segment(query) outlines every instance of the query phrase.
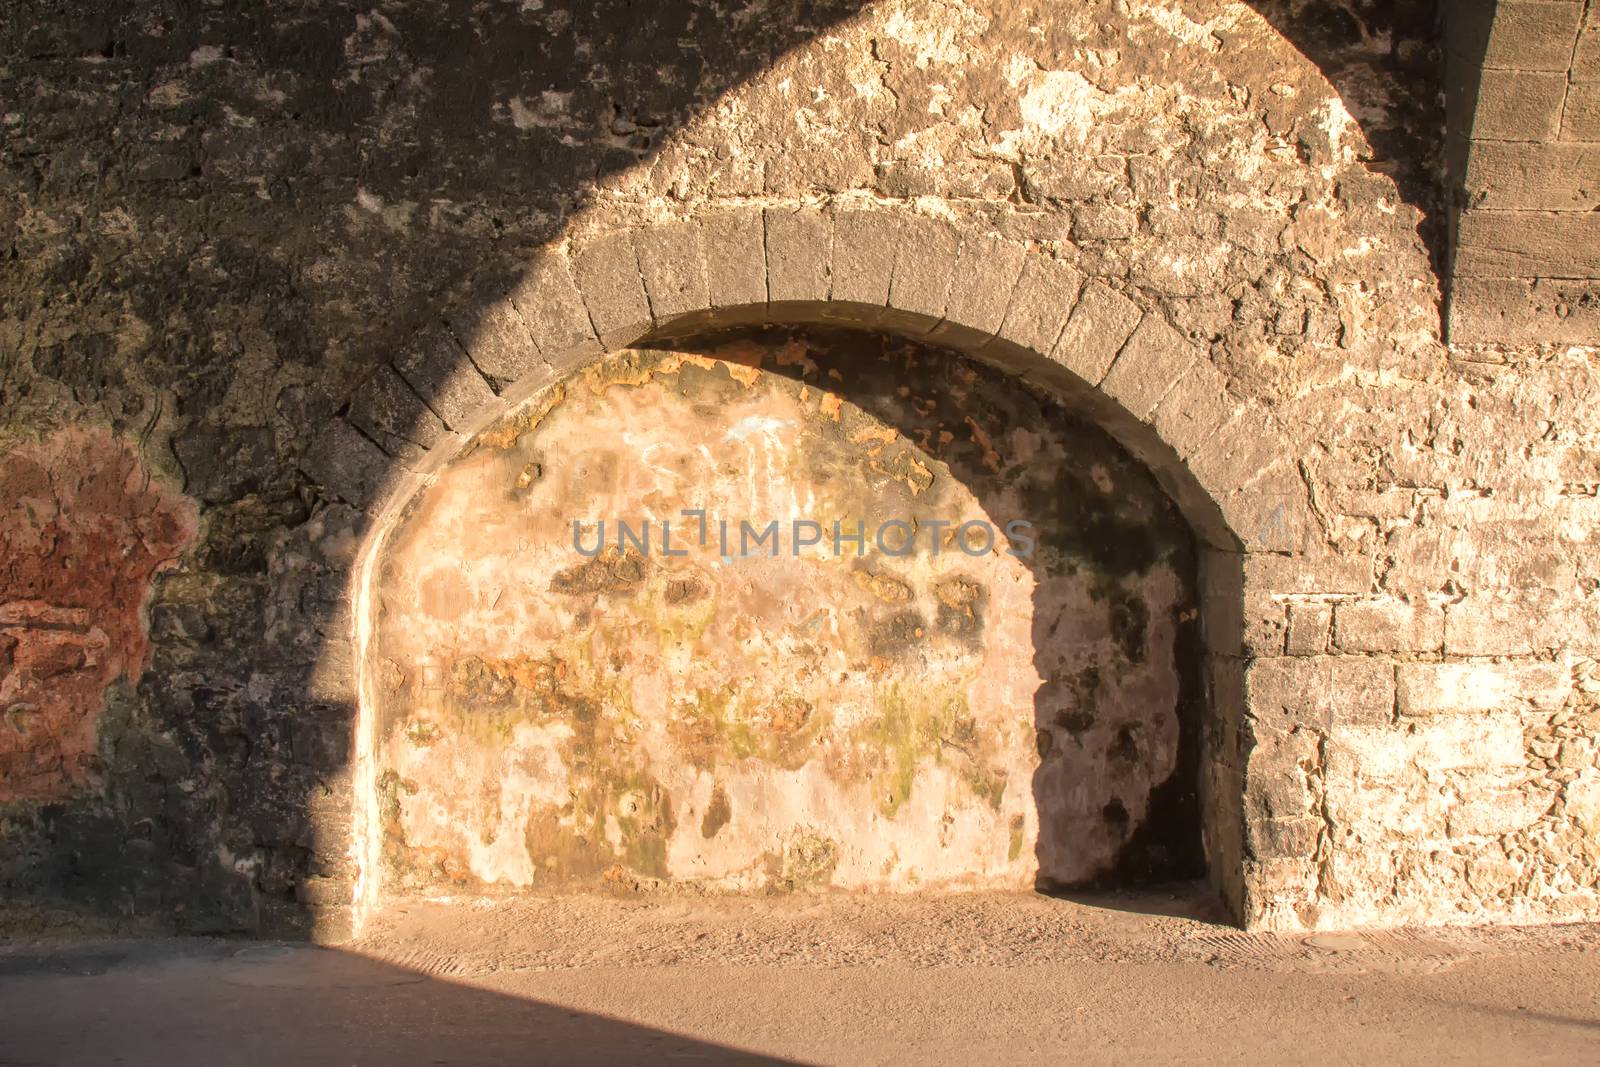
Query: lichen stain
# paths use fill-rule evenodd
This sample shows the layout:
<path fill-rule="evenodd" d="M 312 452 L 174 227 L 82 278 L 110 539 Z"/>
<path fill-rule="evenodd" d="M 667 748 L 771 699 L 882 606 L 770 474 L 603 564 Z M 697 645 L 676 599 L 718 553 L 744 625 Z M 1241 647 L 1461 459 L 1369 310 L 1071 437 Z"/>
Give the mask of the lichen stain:
<path fill-rule="evenodd" d="M 197 534 L 197 511 L 191 500 L 153 477 L 132 446 L 99 427 L 73 427 L 16 447 L 0 459 L 0 598 L 0 803 L 49 801 L 67 797 L 96 782 L 99 772 L 97 727 L 109 687 L 119 679 L 131 683 L 145 670 L 149 656 L 146 611 L 154 575 L 173 565 Z"/>
<path fill-rule="evenodd" d="M 1101 434 L 1014 381 L 952 355 L 868 334 L 758 334 L 664 351 L 632 350 L 593 366 L 488 430 L 433 480 L 389 534 L 380 562 L 373 658 L 390 681 L 379 692 L 380 804 L 390 884 L 404 892 L 450 892 L 452 887 L 752 890 L 1033 886 L 1036 880 L 1083 881 L 1105 872 L 1178 760 L 1176 626 L 1193 597 L 1189 535 L 1148 475 Z M 1038 555 L 966 554 L 952 535 L 961 522 L 1034 522 Z M 909 556 L 869 532 L 886 519 L 906 519 L 919 539 Z M 784 535 L 779 551 L 740 544 L 741 519 L 759 529 L 776 518 Z M 828 532 L 823 544 L 791 553 L 790 521 L 812 518 Z M 574 548 L 572 522 L 583 523 L 587 550 L 604 521 L 607 547 L 587 559 Z M 866 545 L 831 544 L 834 522 L 848 529 L 868 522 Z M 651 534 L 650 548 L 617 541 L 617 522 Z M 661 551 L 668 522 L 675 552 Z"/>

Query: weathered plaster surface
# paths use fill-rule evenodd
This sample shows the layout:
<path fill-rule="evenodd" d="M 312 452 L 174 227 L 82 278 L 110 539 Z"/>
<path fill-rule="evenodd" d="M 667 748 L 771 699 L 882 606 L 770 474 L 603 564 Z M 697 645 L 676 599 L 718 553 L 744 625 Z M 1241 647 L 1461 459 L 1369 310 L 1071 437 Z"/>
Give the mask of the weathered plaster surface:
<path fill-rule="evenodd" d="M 868 335 L 816 333 L 730 342 L 687 352 L 631 352 L 596 365 L 483 432 L 416 500 L 377 561 L 375 673 L 381 693 L 378 770 L 389 891 L 545 888 L 592 884 L 729 889 L 1017 887 L 1199 872 L 1194 773 L 1199 664 L 1190 534 L 1150 476 L 1100 432 L 999 373 L 939 351 Z M 820 523 L 824 543 L 793 552 L 794 519 Z M 618 520 L 653 536 L 647 552 L 618 543 Z M 777 519 L 779 542 L 741 542 L 741 521 L 759 531 Z M 832 539 L 836 521 L 844 532 L 865 521 L 868 547 Z M 575 551 L 571 523 L 605 521 L 582 536 L 593 558 Z M 707 513 L 705 545 L 681 508 Z M 1034 545 L 1004 535 L 1020 519 Z"/>
<path fill-rule="evenodd" d="M 0 499 L 7 502 L 0 520 L 0 804 L 63 799 L 99 781 L 98 727 L 110 684 L 135 682 L 149 661 L 146 613 L 154 574 L 171 566 L 196 535 L 194 503 L 154 479 L 131 448 L 100 428 L 63 430 L 42 441 L 20 446 L 0 459 Z"/>

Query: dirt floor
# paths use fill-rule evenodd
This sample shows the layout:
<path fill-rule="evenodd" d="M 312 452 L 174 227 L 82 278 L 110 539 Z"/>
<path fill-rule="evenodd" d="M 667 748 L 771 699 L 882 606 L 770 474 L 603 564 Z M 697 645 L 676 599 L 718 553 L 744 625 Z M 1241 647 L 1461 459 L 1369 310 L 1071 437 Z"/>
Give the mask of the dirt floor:
<path fill-rule="evenodd" d="M 358 941 L 336 949 L 220 940 L 15 936 L 0 944 L 0 1064 L 319 1064 L 362 1065 L 766 1061 L 812 1063 L 1378 1062 L 1593 1063 L 1600 1057 L 1600 927 L 1477 930 L 1445 929 L 1297 936 L 1246 934 L 1206 920 L 1193 900 L 1181 893 L 1060 900 L 1033 895 L 909 898 L 567 899 L 396 905 Z"/>

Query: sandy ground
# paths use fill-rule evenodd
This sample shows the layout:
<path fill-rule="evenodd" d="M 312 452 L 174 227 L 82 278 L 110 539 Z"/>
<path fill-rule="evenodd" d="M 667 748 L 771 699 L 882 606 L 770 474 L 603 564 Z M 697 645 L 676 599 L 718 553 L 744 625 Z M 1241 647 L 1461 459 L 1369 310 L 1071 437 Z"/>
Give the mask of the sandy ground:
<path fill-rule="evenodd" d="M 1594 1063 L 1600 1059 L 1600 928 L 1575 926 L 1479 931 L 1454 929 L 1284 936 L 1249 935 L 1211 922 L 1183 895 L 1145 894 L 1065 901 L 1030 895 L 926 899 L 845 897 L 636 900 L 593 898 L 396 905 L 358 941 L 337 949 L 199 939 L 12 938 L 0 945 L 0 1064 L 321 1064 L 360 1065 L 768 1061 L 828 1064 L 1246 1062 Z"/>

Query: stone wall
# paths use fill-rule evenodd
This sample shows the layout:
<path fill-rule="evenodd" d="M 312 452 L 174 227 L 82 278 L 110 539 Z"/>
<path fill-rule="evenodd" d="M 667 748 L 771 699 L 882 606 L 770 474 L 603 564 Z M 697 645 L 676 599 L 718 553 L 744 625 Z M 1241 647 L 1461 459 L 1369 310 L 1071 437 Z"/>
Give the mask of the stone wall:
<path fill-rule="evenodd" d="M 1455 208 L 1448 323 L 1451 340 L 1457 343 L 1594 343 L 1600 329 L 1600 174 L 1600 7 L 1591 0 L 1471 0 L 1446 7 L 1451 184 Z"/>
<path fill-rule="evenodd" d="M 1209 662 L 1201 778 L 1208 869 L 1240 921 L 1259 926 L 1568 919 L 1596 914 L 1595 701 L 1600 572 L 1589 548 L 1600 496 L 1597 351 L 1555 332 L 1492 348 L 1446 347 L 1430 239 L 1439 216 L 1414 179 L 1433 39 L 1389 5 L 1124 0 L 1068 6 L 898 2 L 803 9 L 586 5 L 276 9 L 132 5 L 113 16 L 34 5 L 5 29 L 5 237 L 12 267 L 0 281 L 0 385 L 8 450 L 90 423 L 136 450 L 155 484 L 180 484 L 199 511 L 199 533 L 155 583 L 148 615 L 151 666 L 98 716 L 99 768 L 66 800 L 11 803 L 0 820 L 0 877 L 8 892 L 78 899 L 195 928 L 340 931 L 374 859 L 375 750 L 350 634 L 370 639 L 348 595 L 394 512 L 471 433 L 603 351 L 730 319 L 787 323 L 825 318 L 931 339 L 1029 379 L 1117 438 L 1171 495 L 1200 544 L 1201 619 Z"/>

